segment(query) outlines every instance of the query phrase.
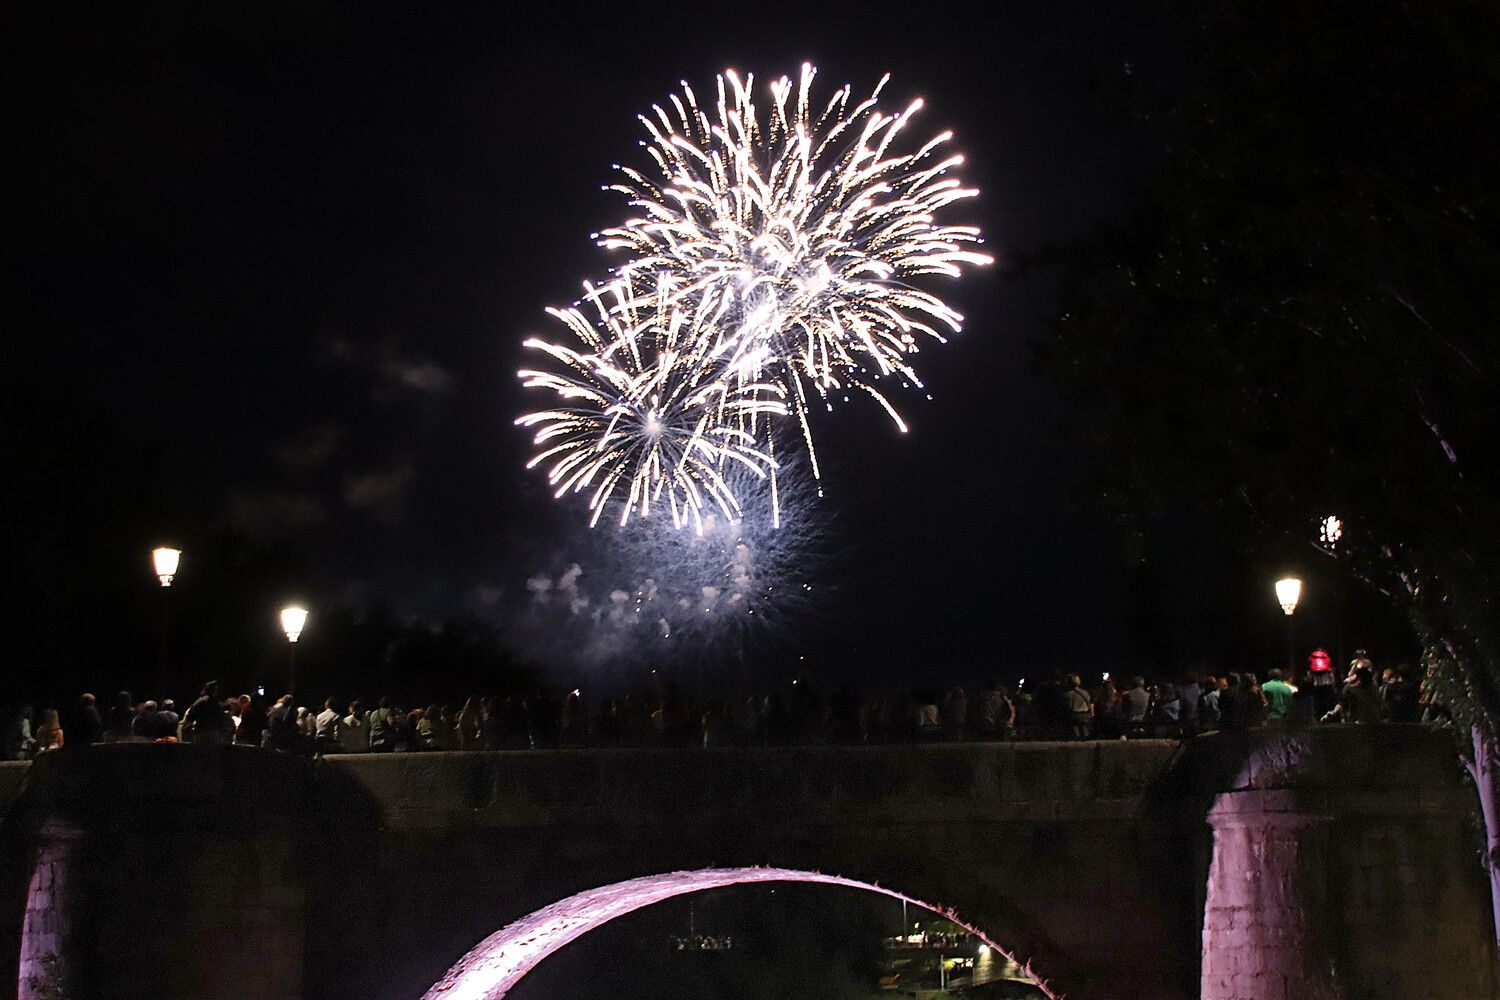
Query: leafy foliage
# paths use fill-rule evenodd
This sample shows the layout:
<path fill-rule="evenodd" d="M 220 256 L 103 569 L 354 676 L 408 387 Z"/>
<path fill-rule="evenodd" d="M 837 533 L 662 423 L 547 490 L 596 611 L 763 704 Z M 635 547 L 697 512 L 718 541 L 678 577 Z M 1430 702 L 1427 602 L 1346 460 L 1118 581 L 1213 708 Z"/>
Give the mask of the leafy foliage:
<path fill-rule="evenodd" d="M 1495 596 L 1500 579 L 1500 357 L 1494 332 L 1500 311 L 1499 206 L 1495 168 L 1500 155 L 1500 9 L 1490 2 L 1362 5 L 1357 17 L 1319 5 L 1202 2 L 1182 12 L 1192 58 L 1185 83 L 1170 99 L 1134 98 L 1137 122 L 1166 136 L 1162 169 L 1124 223 L 1071 252 L 1059 317 L 1044 348 L 1044 364 L 1077 395 L 1097 443 L 1122 464 L 1115 499 L 1146 509 L 1186 494 L 1245 519 L 1264 535 L 1316 540 L 1316 519 L 1337 513 L 1347 526 L 1339 554 L 1350 570 L 1390 594 L 1409 615 L 1459 721 L 1500 720 L 1500 639 Z"/>

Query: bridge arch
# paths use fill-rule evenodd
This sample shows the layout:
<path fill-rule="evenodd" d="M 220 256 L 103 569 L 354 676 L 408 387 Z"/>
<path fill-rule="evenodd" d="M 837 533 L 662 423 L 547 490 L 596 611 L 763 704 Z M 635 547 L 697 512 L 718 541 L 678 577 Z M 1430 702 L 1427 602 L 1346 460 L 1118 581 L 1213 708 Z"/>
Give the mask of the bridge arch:
<path fill-rule="evenodd" d="M 592 930 L 616 918 L 673 897 L 728 886 L 774 882 L 786 882 L 854 888 L 903 901 L 939 913 L 968 930 L 995 951 L 1021 966 L 1050 1000 L 1058 1000 L 1042 979 L 1034 974 L 1028 962 L 1022 962 L 982 930 L 948 910 L 885 887 L 840 876 L 782 868 L 744 867 L 680 871 L 636 878 L 581 892 L 528 914 L 487 937 L 463 956 L 424 995 L 423 1000 L 499 1000 L 545 958 Z"/>

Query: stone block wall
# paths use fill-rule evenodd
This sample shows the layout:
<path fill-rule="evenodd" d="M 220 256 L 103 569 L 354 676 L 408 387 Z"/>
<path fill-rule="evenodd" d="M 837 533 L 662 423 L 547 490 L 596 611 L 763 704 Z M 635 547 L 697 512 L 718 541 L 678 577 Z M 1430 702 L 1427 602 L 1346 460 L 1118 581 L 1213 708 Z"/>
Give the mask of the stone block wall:
<path fill-rule="evenodd" d="M 1494 995 L 1487 887 L 1477 864 L 1468 790 L 1443 735 L 1391 727 L 1350 727 L 1345 731 L 1198 739 L 1185 746 L 1152 742 L 687 751 L 572 751 L 382 755 L 306 761 L 246 748 L 122 746 L 62 750 L 38 762 L 0 837 L 7 868 L 6 947 L 23 1000 L 204 1000 L 402 1000 L 421 995 L 452 961 L 499 926 L 581 890 L 679 869 L 765 865 L 845 875 L 953 908 L 1023 959 L 1070 1000 L 1471 1000 Z"/>
<path fill-rule="evenodd" d="M 303 809 L 296 781 L 307 765 L 224 749 L 121 745 L 48 754 L 34 765 L 31 787 L 7 818 L 7 842 L 18 828 L 30 829 L 26 846 L 29 876 L 14 979 L 19 1000 L 252 1000 L 303 997 L 307 883 L 303 842 L 315 819 Z"/>

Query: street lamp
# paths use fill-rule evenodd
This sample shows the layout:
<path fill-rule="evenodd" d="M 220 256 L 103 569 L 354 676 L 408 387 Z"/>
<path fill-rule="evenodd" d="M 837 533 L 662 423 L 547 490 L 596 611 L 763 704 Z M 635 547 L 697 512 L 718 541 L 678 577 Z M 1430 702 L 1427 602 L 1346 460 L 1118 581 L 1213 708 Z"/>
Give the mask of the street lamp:
<path fill-rule="evenodd" d="M 280 622 L 289 644 L 289 669 L 288 692 L 295 695 L 296 665 L 296 645 L 305 627 L 308 614 L 306 609 L 294 605 L 283 608 L 280 614 Z"/>
<path fill-rule="evenodd" d="M 1275 582 L 1276 597 L 1285 615 L 1287 624 L 1288 678 L 1295 677 L 1296 669 L 1294 650 L 1293 617 L 1301 595 L 1302 583 L 1301 579 L 1293 577 L 1286 577 Z"/>
<path fill-rule="evenodd" d="M 170 587 L 179 567 L 181 550 L 165 546 L 154 549 L 152 553 L 154 569 L 162 588 Z"/>
<path fill-rule="evenodd" d="M 167 546 L 159 546 L 152 551 L 153 568 L 159 582 L 162 592 L 157 675 L 157 697 L 163 697 L 166 678 L 166 663 L 168 654 L 169 610 L 168 596 L 166 590 L 170 587 L 179 568 L 181 553 L 180 549 Z"/>
<path fill-rule="evenodd" d="M 1297 578 L 1289 577 L 1278 580 L 1275 584 L 1275 590 L 1278 601 L 1286 616 L 1291 616 L 1294 612 L 1301 596 L 1302 581 Z"/>

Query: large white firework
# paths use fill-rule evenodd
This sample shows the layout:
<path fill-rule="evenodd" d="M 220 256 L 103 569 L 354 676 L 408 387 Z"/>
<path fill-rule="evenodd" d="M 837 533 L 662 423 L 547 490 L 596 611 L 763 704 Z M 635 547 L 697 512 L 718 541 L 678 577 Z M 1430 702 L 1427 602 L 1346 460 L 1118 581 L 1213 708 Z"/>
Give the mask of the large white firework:
<path fill-rule="evenodd" d="M 847 84 L 819 107 L 812 104 L 813 67 L 804 65 L 798 84 L 784 77 L 771 84 L 766 112 L 754 102 L 754 76 L 720 75 L 714 105 L 701 108 L 691 86 L 643 118 L 655 170 L 620 167 L 626 180 L 610 187 L 627 195 L 639 215 L 598 235 L 601 245 L 630 254 L 602 289 L 585 285 L 591 315 L 579 307 L 550 311 L 569 331 L 565 343 L 529 339 L 525 346 L 549 355 L 554 370 L 521 370 L 524 385 L 556 394 L 556 404 L 516 421 L 535 430 L 534 466 L 545 463 L 555 493 L 586 493 L 593 525 L 609 510 L 623 524 L 663 509 L 675 528 L 690 523 L 701 535 L 707 511 L 737 521 L 746 506 L 726 475 L 733 469 L 742 483 L 768 482 L 771 525 L 780 523 L 778 423 L 793 414 L 814 480 L 820 475 L 808 414 L 809 401 L 860 390 L 875 398 L 904 433 L 907 426 L 879 384 L 883 377 L 921 386 L 913 361 L 923 342 L 960 329 L 962 317 L 936 294 L 911 283 L 927 275 L 959 276 L 965 266 L 988 263 L 977 228 L 941 222 L 940 213 L 977 193 L 948 175 L 963 157 L 939 153 L 952 136 L 945 132 L 908 150 L 904 134 L 921 101 L 890 115 L 876 109 L 883 79 L 870 97 L 854 105 Z"/>
<path fill-rule="evenodd" d="M 777 388 L 742 377 L 745 360 L 733 337 L 723 337 L 723 299 L 709 292 L 689 301 L 660 297 L 650 304 L 636 297 L 628 284 L 616 281 L 599 290 L 587 285 L 585 300 L 594 307 L 592 318 L 577 307 L 549 310 L 572 334 L 573 346 L 531 339 L 524 345 L 551 356 L 560 371 L 522 370 L 519 374 L 526 387 L 550 390 L 559 398 L 554 406 L 518 418 L 518 425 L 536 428 L 534 442 L 540 449 L 527 466 L 550 462 L 549 479 L 557 495 L 587 493 L 592 525 L 613 505 L 623 525 L 634 514 L 649 518 L 653 508 L 666 508 L 675 527 L 690 521 L 700 528 L 704 509 L 717 507 L 724 517 L 739 517 L 741 506 L 725 478 L 728 469 L 742 469 L 763 478 L 777 463 L 755 434 L 760 424 L 786 412 Z"/>
<path fill-rule="evenodd" d="M 991 258 L 973 248 L 982 242 L 978 228 L 939 221 L 945 208 L 978 193 L 948 175 L 964 158 L 940 152 L 952 137 L 947 131 L 903 152 L 908 124 L 923 105 L 919 99 L 891 115 L 876 108 L 886 76 L 868 98 L 854 105 L 848 84 L 819 106 L 812 102 L 813 66 L 804 65 L 796 85 L 785 76 L 769 85 L 769 105 L 756 105 L 753 75 L 721 74 L 712 106 L 704 107 L 685 80 L 682 92 L 642 117 L 654 170 L 619 167 L 625 180 L 609 187 L 626 195 L 638 215 L 598 235 L 602 246 L 626 251 L 631 257 L 616 272 L 685 298 L 713 288 L 732 300 L 726 314 L 738 333 L 759 343 L 758 364 L 743 377 L 778 382 L 795 413 L 817 474 L 807 410 L 810 391 L 826 399 L 833 390 L 868 392 L 904 432 L 906 425 L 877 382 L 892 375 L 915 386 L 923 384 L 912 362 L 924 337 L 939 340 L 961 328 L 962 317 L 938 296 L 909 282 L 924 275 L 959 276 L 964 266 L 989 263 Z"/>

